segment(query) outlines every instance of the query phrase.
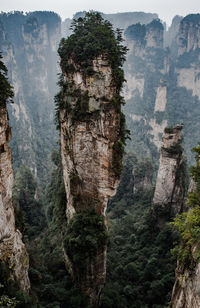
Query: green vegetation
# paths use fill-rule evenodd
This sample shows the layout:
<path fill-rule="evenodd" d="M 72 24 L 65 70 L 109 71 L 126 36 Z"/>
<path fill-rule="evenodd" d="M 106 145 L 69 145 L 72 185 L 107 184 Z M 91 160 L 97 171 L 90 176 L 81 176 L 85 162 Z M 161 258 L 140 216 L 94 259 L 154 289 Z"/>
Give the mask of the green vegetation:
<path fill-rule="evenodd" d="M 107 268 L 107 273 L 106 284 L 103 292 L 101 308 L 108 308 L 112 307 L 121 308 L 127 307 L 132 308 L 142 308 L 147 307 L 158 308 L 162 308 L 168 305 L 171 297 L 171 293 L 175 278 L 174 273 L 176 265 L 176 259 L 171 255 L 170 251 L 174 246 L 177 236 L 172 231 L 170 227 L 166 224 L 161 231 L 156 227 L 157 219 L 159 219 L 151 209 L 151 203 L 153 192 L 150 184 L 148 189 L 141 185 L 146 178 L 151 183 L 153 171 L 151 162 L 148 160 L 139 161 L 135 155 L 129 153 L 124 159 L 124 166 L 119 187 L 116 196 L 109 202 L 108 211 L 108 220 L 110 228 L 110 239 L 108 247 Z"/>
<path fill-rule="evenodd" d="M 139 23 L 132 25 L 127 28 L 125 32 L 125 35 L 131 39 L 138 41 L 141 41 L 144 45 L 145 43 L 146 27 L 145 25 L 142 25 Z"/>
<path fill-rule="evenodd" d="M 195 187 L 188 195 L 187 205 L 189 208 L 188 212 L 185 212 L 177 216 L 172 224 L 177 230 L 179 234 L 181 240 L 181 244 L 175 247 L 173 251 L 176 256 L 180 262 L 188 267 L 188 268 L 193 269 L 196 263 L 200 262 L 200 244 L 199 240 L 200 232 L 200 166 L 199 161 L 200 149 L 200 145 L 192 150 L 196 153 L 196 165 L 190 168 L 192 178 L 195 183 Z"/>
<path fill-rule="evenodd" d="M 162 30 L 160 31 L 164 31 L 164 27 L 160 20 L 161 19 L 155 19 L 147 25 L 146 28 L 147 31 L 152 28 Z"/>
<path fill-rule="evenodd" d="M 172 127 L 166 127 L 164 130 L 165 133 L 169 134 L 173 134 L 174 132 L 174 128 Z"/>
<path fill-rule="evenodd" d="M 12 87 L 8 81 L 7 76 L 7 69 L 5 65 L 4 64 L 1 59 L 2 59 L 2 55 L 0 53 L 0 107 L 5 107 L 5 104 L 8 102 L 13 102 L 12 99 L 14 95 L 12 88 Z"/>
<path fill-rule="evenodd" d="M 66 232 L 64 236 L 64 247 L 73 265 L 74 271 L 80 275 L 80 271 L 84 271 L 95 256 L 104 249 L 106 245 L 108 240 L 108 236 L 104 221 L 104 217 L 96 213 L 94 209 L 87 209 L 85 212 L 74 215 L 73 219 L 72 219 L 67 227 Z"/>
<path fill-rule="evenodd" d="M 86 75 L 89 75 L 93 73 L 92 64 L 92 60 L 101 56 L 105 57 L 108 61 L 111 66 L 112 70 L 113 78 L 118 90 L 118 94 L 120 92 L 124 78 L 122 67 L 127 49 L 126 47 L 122 45 L 122 40 L 121 31 L 118 29 L 114 31 L 110 22 L 103 20 L 103 19 L 100 13 L 92 12 L 85 13 L 85 17 L 80 17 L 74 20 L 71 27 L 73 34 L 69 38 L 61 40 L 58 52 L 61 58 L 61 67 L 66 73 L 69 66 L 65 67 L 66 64 L 69 65 L 69 60 L 72 59 L 74 63 L 78 65 L 79 69 L 83 70 Z"/>
<path fill-rule="evenodd" d="M 16 223 L 16 227 L 19 228 L 22 233 L 30 238 L 38 236 L 43 228 L 45 227 L 45 219 L 43 210 L 41 197 L 39 194 L 37 183 L 32 174 L 30 170 L 25 166 L 21 166 L 16 174 L 15 178 L 15 182 L 13 190 L 13 202 L 15 209 Z"/>
<path fill-rule="evenodd" d="M 191 24 L 191 23 L 195 25 L 198 24 L 196 25 L 200 25 L 200 14 L 190 14 L 188 15 L 181 20 L 181 25 L 183 25 L 185 23 Z"/>
<path fill-rule="evenodd" d="M 170 154 L 173 154 L 171 155 L 176 154 L 174 155 L 178 154 L 181 154 L 183 152 L 183 148 L 182 148 L 181 144 L 176 144 L 176 145 L 169 147 L 166 148 L 164 147 L 161 148 L 163 149 Z"/>

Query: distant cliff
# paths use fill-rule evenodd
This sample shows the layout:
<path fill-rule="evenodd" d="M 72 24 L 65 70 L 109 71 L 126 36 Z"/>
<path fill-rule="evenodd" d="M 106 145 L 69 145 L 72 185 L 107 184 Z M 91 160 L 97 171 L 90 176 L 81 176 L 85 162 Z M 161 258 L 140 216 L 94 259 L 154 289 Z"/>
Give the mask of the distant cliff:
<path fill-rule="evenodd" d="M 166 220 L 171 218 L 182 212 L 185 192 L 185 163 L 183 159 L 182 154 L 183 150 L 181 146 L 181 135 L 182 125 L 178 125 L 173 128 L 166 128 L 162 139 L 162 143 L 159 168 L 157 177 L 155 190 L 153 200 L 153 207 L 157 210 L 163 210 Z"/>
<path fill-rule="evenodd" d="M 138 145 L 136 150 L 139 154 L 146 152 L 146 155 L 153 155 L 155 159 L 158 157 L 158 151 L 161 145 L 161 136 L 164 129 L 167 125 L 165 111 L 167 100 L 167 82 L 169 71 L 169 61 L 168 52 L 165 52 L 163 48 L 163 38 L 164 28 L 162 24 L 159 20 L 153 20 L 150 24 L 144 25 L 139 23 L 128 27 L 125 32 L 126 43 L 129 49 L 127 60 L 125 64 L 125 73 L 127 82 L 124 93 L 127 104 L 124 109 L 127 116 L 127 121 L 131 130 L 132 140 L 130 144 L 130 150 L 134 143 Z"/>
<path fill-rule="evenodd" d="M 154 13 L 136 12 L 124 12 L 126 13 L 121 13 L 109 14 L 101 13 L 102 17 L 106 20 L 110 21 L 114 27 L 115 28 L 119 28 L 124 30 L 129 26 L 131 25 L 139 22 L 143 24 L 147 24 L 151 22 L 154 19 L 158 18 L 158 14 Z M 69 29 L 72 21 L 71 19 L 67 18 L 62 23 L 62 36 L 65 37 L 69 36 L 71 34 L 71 30 Z M 82 11 L 83 12 L 77 12 L 74 16 L 73 18 L 76 19 L 84 16 L 86 12 Z"/>
<path fill-rule="evenodd" d="M 101 290 L 105 282 L 106 268 L 106 254 L 107 232 L 105 217 L 108 199 L 115 194 L 119 181 L 122 165 L 122 158 L 125 139 L 125 127 L 124 116 L 121 111 L 123 100 L 120 94 L 123 80 L 123 72 L 121 67 L 126 49 L 120 43 L 120 36 L 118 32 L 118 40 L 116 40 L 112 29 L 104 22 L 99 14 L 88 13 L 85 18 L 74 27 L 74 34 L 67 40 L 62 40 L 59 50 L 61 58 L 62 77 L 60 82 L 62 86 L 61 92 L 56 97 L 57 102 L 61 141 L 61 151 L 64 181 L 67 199 L 66 212 L 68 225 L 64 242 L 65 260 L 68 270 L 81 289 L 89 298 L 92 306 L 98 306 Z M 85 53 L 79 54 L 77 52 L 81 46 Z M 101 30 L 98 36 L 94 36 L 97 28 Z M 92 47 L 89 48 L 90 37 L 93 37 Z M 74 238 L 81 240 L 77 247 Z M 114 58 L 111 50 L 115 50 L 117 53 Z"/>
<path fill-rule="evenodd" d="M 193 148 L 199 139 L 198 133 L 200 129 L 199 119 L 200 113 L 199 105 L 200 99 L 200 95 L 199 91 L 200 87 L 199 80 L 200 69 L 199 44 L 199 14 L 191 14 L 184 18 L 176 17 L 173 21 L 172 29 L 165 34 L 163 25 L 157 20 L 152 21 L 149 25 L 140 24 L 140 23 L 129 26 L 125 32 L 126 43 L 129 49 L 127 60 L 125 64 L 125 72 L 127 83 L 124 92 L 126 101 L 126 105 L 124 110 L 127 117 L 127 122 L 131 131 L 132 141 L 130 144 L 130 150 L 133 144 L 137 144 L 137 148 L 138 154 L 145 152 L 155 160 L 158 158 L 158 151 L 161 145 L 162 132 L 166 126 L 174 126 L 174 123 L 184 123 L 184 130 L 183 134 L 184 138 L 183 145 L 189 161 L 192 162 L 191 148 Z"/>
<path fill-rule="evenodd" d="M 57 14 L 50 12 L 37 12 L 29 13 L 25 15 L 20 12 L 13 13 L 0 13 L 0 49 L 3 53 L 4 59 L 9 71 L 9 79 L 15 90 L 15 104 L 9 107 L 10 119 L 13 130 L 13 137 L 11 143 L 15 171 L 22 164 L 29 166 L 35 176 L 43 183 L 49 173 L 49 169 L 51 164 L 50 153 L 56 141 L 56 132 L 54 124 L 54 109 L 53 98 L 56 92 L 57 66 L 57 48 L 60 37 L 60 26 L 61 22 L 60 18 Z"/>

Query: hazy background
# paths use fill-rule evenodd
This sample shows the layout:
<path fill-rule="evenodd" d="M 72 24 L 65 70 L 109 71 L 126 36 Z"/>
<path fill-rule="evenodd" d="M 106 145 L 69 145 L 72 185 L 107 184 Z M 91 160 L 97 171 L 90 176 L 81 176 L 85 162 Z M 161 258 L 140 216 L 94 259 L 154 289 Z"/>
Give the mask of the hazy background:
<path fill-rule="evenodd" d="M 95 1 L 97 0 L 74 0 L 70 1 L 62 0 L 7 0 L 0 0 L 1 5 L 0 7 L 1 11 L 5 11 L 5 12 L 17 10 L 27 12 L 27 11 L 44 10 L 48 10 L 56 12 L 62 17 L 62 19 L 68 18 L 72 18 L 73 14 L 79 11 L 88 10 L 97 10 L 106 13 L 128 12 L 139 11 L 149 12 L 154 13 L 158 13 L 160 18 L 165 21 L 169 25 L 172 19 L 175 15 L 179 15 L 184 16 L 190 13 L 200 13 L 200 0 L 192 0 L 188 1 L 184 0 L 169 0 L 165 1 L 157 0 L 139 0 L 135 1 L 131 0 L 115 1 L 101 0 Z"/>

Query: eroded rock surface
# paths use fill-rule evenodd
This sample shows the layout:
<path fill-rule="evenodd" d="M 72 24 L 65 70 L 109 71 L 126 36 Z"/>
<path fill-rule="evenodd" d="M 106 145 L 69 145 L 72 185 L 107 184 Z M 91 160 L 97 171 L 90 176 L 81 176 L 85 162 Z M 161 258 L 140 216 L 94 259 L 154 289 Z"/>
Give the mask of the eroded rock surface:
<path fill-rule="evenodd" d="M 30 284 L 28 276 L 29 260 L 27 252 L 25 246 L 22 241 L 22 236 L 19 230 L 15 230 L 15 222 L 14 209 L 12 203 L 12 196 L 13 178 L 12 162 L 11 151 L 8 143 L 11 135 L 9 126 L 8 121 L 8 114 L 6 108 L 1 106 L 0 109 L 0 262 L 5 263 L 9 271 L 9 275 L 11 279 L 17 281 L 22 291 L 29 292 Z"/>
<path fill-rule="evenodd" d="M 93 209 L 98 215 L 102 217 L 105 225 L 105 214 L 109 198 L 115 194 L 119 182 L 119 178 L 121 167 L 122 151 L 120 138 L 122 115 L 120 107 L 115 99 L 117 91 L 113 81 L 113 77 L 111 68 L 106 57 L 101 56 L 91 62 L 94 73 L 90 76 L 86 76 L 75 63 L 71 62 L 76 69 L 73 73 L 67 73 L 63 72 L 65 86 L 70 87 L 71 95 L 67 94 L 63 97 L 68 102 L 66 108 L 60 109 L 59 115 L 61 142 L 61 151 L 64 181 L 67 200 L 66 213 L 68 224 L 73 218 L 75 214 L 87 212 L 87 210 Z M 105 281 L 106 269 L 106 244 L 99 248 L 88 263 L 84 270 L 80 273 L 80 269 L 76 268 L 65 251 L 65 264 L 72 276 L 78 283 L 81 289 L 90 299 L 92 305 L 98 305 L 99 297 Z"/>
<path fill-rule="evenodd" d="M 181 135 L 182 125 L 178 125 L 173 128 L 166 129 L 162 139 L 162 144 L 160 158 L 160 163 L 156 182 L 156 186 L 153 200 L 153 204 L 162 208 L 163 209 L 168 208 L 170 217 L 174 217 L 175 216 L 182 211 L 185 190 L 184 177 L 185 168 L 184 167 L 184 161 L 182 157 L 181 139 Z"/>

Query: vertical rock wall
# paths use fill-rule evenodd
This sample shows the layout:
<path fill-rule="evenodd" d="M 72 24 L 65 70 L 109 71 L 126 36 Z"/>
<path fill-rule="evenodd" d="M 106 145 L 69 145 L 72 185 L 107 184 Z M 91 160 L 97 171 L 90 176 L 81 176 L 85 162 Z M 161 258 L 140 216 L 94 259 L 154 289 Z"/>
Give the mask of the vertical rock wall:
<path fill-rule="evenodd" d="M 172 308 L 199 308 L 200 306 L 200 264 L 198 263 L 194 269 L 193 271 L 184 267 L 184 266 L 178 263 L 176 271 L 176 280 L 173 288 L 172 297 Z M 195 249 L 194 247 L 194 251 L 195 253 Z"/>
<path fill-rule="evenodd" d="M 156 186 L 153 200 L 153 204 L 163 209 L 168 208 L 170 217 L 174 217 L 182 211 L 185 190 L 184 163 L 182 156 L 181 135 L 182 125 L 178 125 L 173 128 L 166 128 L 162 140 L 162 144 L 160 158 L 160 163 L 156 182 Z"/>
<path fill-rule="evenodd" d="M 12 203 L 12 194 L 13 180 L 12 159 L 11 152 L 10 148 L 8 144 L 11 135 L 10 128 L 8 122 L 8 114 L 6 108 L 1 106 L 0 109 L 0 263 L 3 263 L 7 268 L 9 272 L 9 278 L 18 283 L 22 291 L 28 292 L 30 285 L 28 276 L 29 260 L 28 255 L 26 251 L 25 246 L 22 241 L 22 236 L 19 230 L 15 230 L 15 222 L 14 209 Z"/>
<path fill-rule="evenodd" d="M 61 143 L 61 150 L 64 180 L 67 199 L 66 214 L 68 223 L 73 219 L 74 215 L 80 213 L 84 215 L 87 211 L 93 209 L 98 216 L 103 218 L 104 229 L 106 230 L 105 219 L 105 214 L 108 201 L 115 193 L 118 185 L 122 159 L 120 135 L 122 115 L 120 111 L 120 108 L 114 100 L 116 93 L 116 88 L 113 83 L 112 72 L 111 68 L 106 57 L 101 56 L 91 62 L 94 72 L 92 76 L 85 76 L 83 72 L 73 63 L 76 69 L 74 73 L 64 73 L 64 82 L 67 86 L 71 86 L 71 96 L 66 96 L 66 100 L 71 104 L 65 109 L 61 109 L 59 114 Z M 98 302 L 100 293 L 105 281 L 106 267 L 106 246 L 104 242 L 102 247 L 100 246 L 82 273 L 74 265 L 65 253 L 66 264 L 72 275 L 79 284 L 81 289 L 90 299 L 90 303 L 95 306 Z"/>

